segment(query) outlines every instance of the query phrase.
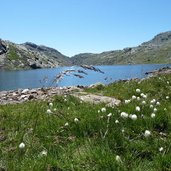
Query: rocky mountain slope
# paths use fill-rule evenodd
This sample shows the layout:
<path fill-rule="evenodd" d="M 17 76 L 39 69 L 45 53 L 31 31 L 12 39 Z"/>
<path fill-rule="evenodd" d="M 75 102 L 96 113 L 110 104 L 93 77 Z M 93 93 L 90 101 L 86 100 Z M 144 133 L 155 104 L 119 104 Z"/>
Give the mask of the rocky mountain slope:
<path fill-rule="evenodd" d="M 35 44 L 28 42 L 27 42 L 23 44 L 17 44 L 7 41 L 0 40 L 0 69 L 11 70 L 28 69 L 47 68 L 54 67 L 71 65 L 71 63 L 70 59 L 62 54 L 56 50 L 55 49 L 44 46 L 39 46 Z"/>
<path fill-rule="evenodd" d="M 151 40 L 140 45 L 136 47 L 131 47 L 120 50 L 104 52 L 99 54 L 86 53 L 78 54 L 71 58 L 73 64 L 76 65 L 84 64 L 91 65 L 102 65 L 123 64 L 132 64 L 153 63 L 171 63 L 171 31 L 167 32 L 161 33 L 157 35 Z"/>
<path fill-rule="evenodd" d="M 103 52 L 98 54 L 90 53 L 84 53 L 76 55 L 70 58 L 62 54 L 58 51 L 52 48 L 44 46 L 39 46 L 33 43 L 27 42 L 23 44 L 17 44 L 7 41 L 0 40 L 0 70 L 4 69 L 9 70 L 29 69 L 46 68 L 62 66 L 79 65 L 83 64 L 92 65 L 102 65 L 125 64 L 142 64 L 153 63 L 171 63 L 171 31 L 161 33 L 155 36 L 151 41 L 145 42 L 140 45 L 136 47 L 129 47 L 122 50 L 118 50 Z"/>

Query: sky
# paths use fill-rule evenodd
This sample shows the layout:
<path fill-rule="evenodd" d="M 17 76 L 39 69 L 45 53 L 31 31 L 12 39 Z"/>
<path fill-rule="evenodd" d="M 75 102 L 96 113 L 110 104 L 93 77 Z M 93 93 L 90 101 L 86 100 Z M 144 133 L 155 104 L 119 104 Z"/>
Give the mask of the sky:
<path fill-rule="evenodd" d="M 170 10 L 171 6 L 171 0 L 6 0 L 0 3 L 1 12 L 0 23 L 0 38 L 17 43 L 32 42 L 41 45 L 45 45 L 56 49 L 63 54 L 71 57 L 76 54 L 89 52 L 94 53 L 99 53 L 105 51 L 123 49 L 123 48 L 136 46 L 153 38 L 158 33 L 171 30 L 171 14 Z"/>

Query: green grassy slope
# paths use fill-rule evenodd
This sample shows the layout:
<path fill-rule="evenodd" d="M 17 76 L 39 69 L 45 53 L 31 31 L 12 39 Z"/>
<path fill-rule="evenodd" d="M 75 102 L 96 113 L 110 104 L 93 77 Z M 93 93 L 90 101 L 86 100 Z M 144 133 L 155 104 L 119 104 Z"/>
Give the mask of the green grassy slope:
<path fill-rule="evenodd" d="M 21 104 L 0 106 L 0 170 L 36 170 L 34 171 L 43 170 L 109 170 L 142 171 L 146 170 L 150 171 L 165 170 L 171 170 L 171 79 L 171 75 L 165 75 L 139 81 L 116 82 L 104 87 L 99 85 L 95 88 L 85 90 L 88 92 L 113 96 L 121 100 L 120 106 L 116 107 L 107 107 L 103 104 L 98 105 L 85 103 L 71 96 L 58 96 L 52 99 L 50 104 L 46 101 L 34 101 Z M 124 119 L 120 114 L 125 111 L 129 117 Z M 150 135 L 146 137 L 145 132 L 146 130 L 150 131 Z M 131 114 L 135 114 L 137 119 L 131 119 Z M 136 110 L 137 105 L 140 107 L 140 111 Z M 136 92 L 136 89 L 141 89 L 140 93 Z M 22 142 L 26 145 L 21 149 Z M 134 94 L 137 99 L 131 99 Z M 155 117 L 150 117 L 153 112 Z M 130 98 L 130 102 L 124 102 Z M 145 96 L 141 97 L 143 92 Z"/>

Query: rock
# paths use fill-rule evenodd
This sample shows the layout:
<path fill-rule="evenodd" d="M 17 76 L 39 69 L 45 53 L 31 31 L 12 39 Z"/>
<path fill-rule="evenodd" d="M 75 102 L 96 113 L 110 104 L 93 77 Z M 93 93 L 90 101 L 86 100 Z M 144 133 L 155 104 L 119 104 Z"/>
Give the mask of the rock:
<path fill-rule="evenodd" d="M 25 89 L 20 93 L 25 94 L 29 92 L 29 89 Z"/>

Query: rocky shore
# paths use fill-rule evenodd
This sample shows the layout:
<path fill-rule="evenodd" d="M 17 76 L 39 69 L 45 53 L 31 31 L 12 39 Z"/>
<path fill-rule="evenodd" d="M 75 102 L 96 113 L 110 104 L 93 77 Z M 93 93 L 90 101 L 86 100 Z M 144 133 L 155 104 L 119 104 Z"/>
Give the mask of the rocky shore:
<path fill-rule="evenodd" d="M 74 91 L 80 91 L 84 88 L 83 87 L 77 86 L 73 86 L 71 87 L 62 87 L 64 88 L 58 87 L 44 88 L 26 89 L 22 89 L 7 91 L 0 91 L 0 104 L 12 104 L 21 103 L 26 101 L 35 100 L 47 100 L 49 98 L 53 97 L 55 95 L 59 95 L 71 93 Z"/>

